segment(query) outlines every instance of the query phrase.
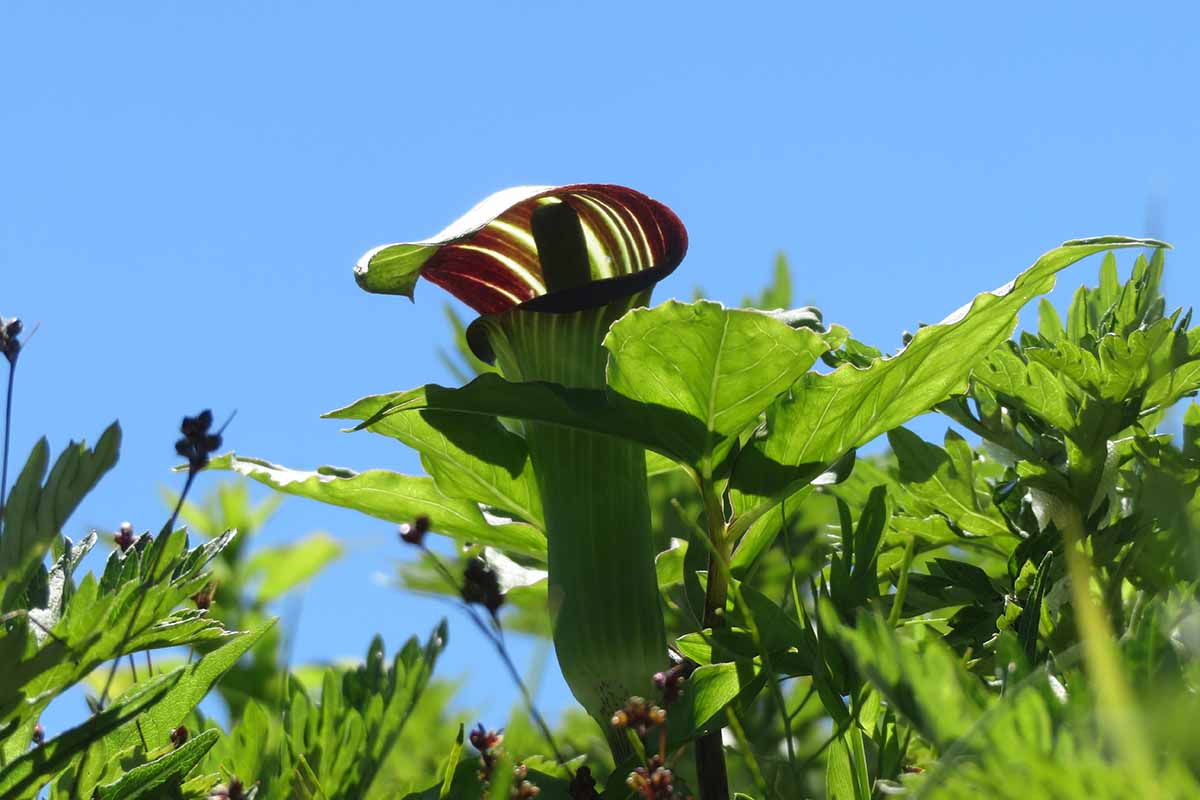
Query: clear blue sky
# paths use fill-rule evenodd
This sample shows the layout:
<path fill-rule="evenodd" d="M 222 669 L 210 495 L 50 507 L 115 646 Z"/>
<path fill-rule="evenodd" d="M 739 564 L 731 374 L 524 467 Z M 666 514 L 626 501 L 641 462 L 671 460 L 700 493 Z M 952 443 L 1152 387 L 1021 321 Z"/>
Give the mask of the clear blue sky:
<path fill-rule="evenodd" d="M 161 525 L 160 485 L 174 485 L 172 444 L 181 415 L 211 406 L 219 418 L 239 410 L 226 442 L 238 452 L 304 468 L 323 463 L 416 471 L 417 459 L 394 442 L 344 434 L 318 414 L 366 394 L 449 380 L 433 353 L 448 340 L 439 290 L 421 286 L 417 304 L 360 293 L 350 267 L 370 245 L 432 234 L 484 195 L 515 183 L 624 182 L 671 205 L 690 228 L 691 254 L 655 297 L 688 296 L 696 283 L 727 302 L 762 284 L 776 250 L 792 256 L 800 296 L 868 342 L 891 348 L 919 321 L 936 321 L 978 292 L 1002 284 L 1043 251 L 1070 237 L 1111 233 L 1163 235 L 1178 247 L 1168 266 L 1168 289 L 1175 304 L 1200 299 L 1194 265 L 1200 248 L 1200 107 L 1195 100 L 1200 17 L 1193 4 L 1009 4 L 1002 11 L 971 4 L 844 6 L 610 3 L 54 3 L 8 0 L 0 13 L 0 312 L 41 324 L 19 371 L 14 449 L 20 458 L 43 432 L 57 448 L 119 417 L 127 434 L 120 464 L 70 522 L 69 536 L 129 519 L 146 529 Z M 267 538 L 281 541 L 321 528 L 341 536 L 352 552 L 307 592 L 298 629 L 297 659 L 358 655 L 377 629 L 394 645 L 448 609 L 372 583 L 401 556 L 389 524 L 289 499 Z M 487 658 L 470 665 L 477 642 L 465 622 L 452 616 L 453 643 L 440 672 L 472 679 L 462 699 L 500 719 L 513 693 Z M 561 709 L 568 695 L 556 677 L 545 688 L 547 706 Z M 1070 286 L 1093 272 L 1066 273 Z"/>

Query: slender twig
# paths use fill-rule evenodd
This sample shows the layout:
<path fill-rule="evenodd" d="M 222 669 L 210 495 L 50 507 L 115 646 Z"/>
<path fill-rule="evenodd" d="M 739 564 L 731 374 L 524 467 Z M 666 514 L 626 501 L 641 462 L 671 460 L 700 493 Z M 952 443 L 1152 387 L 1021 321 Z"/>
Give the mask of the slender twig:
<path fill-rule="evenodd" d="M 513 681 L 521 693 L 528 711 L 553 753 L 558 763 L 566 769 L 570 777 L 574 777 L 567 761 L 562 754 L 548 725 L 535 704 L 532 696 L 509 654 L 503 634 L 503 630 L 497 617 L 493 616 L 491 625 L 485 622 L 473 606 L 458 596 L 456 604 L 465 611 L 468 617 L 493 646 Z M 420 547 L 443 579 L 457 595 L 461 592 L 461 586 L 438 556 L 422 542 Z"/>
<path fill-rule="evenodd" d="M 12 414 L 13 391 L 15 378 L 16 360 L 12 359 L 10 363 L 8 375 L 6 395 L 4 432 L 3 439 L 3 452 L 0 467 L 0 530 L 4 530 L 6 526 L 4 522 L 4 513 L 7 495 L 7 477 L 9 457 Z"/>

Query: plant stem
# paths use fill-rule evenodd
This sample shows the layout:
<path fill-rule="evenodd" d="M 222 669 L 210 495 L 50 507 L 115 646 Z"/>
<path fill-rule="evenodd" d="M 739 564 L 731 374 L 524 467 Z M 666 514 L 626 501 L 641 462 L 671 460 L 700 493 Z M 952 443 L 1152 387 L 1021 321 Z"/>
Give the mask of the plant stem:
<path fill-rule="evenodd" d="M 138 592 L 138 597 L 118 651 L 118 656 L 114 660 L 98 702 L 98 706 L 102 710 L 107 700 L 108 694 L 111 689 L 119 663 L 120 650 L 130 638 L 147 595 L 149 591 Z M 198 469 L 189 469 L 186 481 L 172 514 L 158 536 L 169 535 L 173 530 L 188 493 L 193 483 Z M 164 548 L 155 548 L 155 557 L 148 570 L 144 574 L 144 588 L 149 588 L 145 584 L 153 579 Z"/>
<path fill-rule="evenodd" d="M 1115 746 L 1122 752 L 1143 787 L 1143 797 L 1159 796 L 1153 761 L 1145 745 L 1146 739 L 1131 691 L 1122 674 L 1120 657 L 1108 618 L 1090 593 L 1091 567 L 1090 560 L 1084 549 L 1085 531 L 1082 515 L 1074 503 L 1059 499 L 1054 519 L 1062 534 L 1066 551 L 1072 600 L 1087 667 L 1096 688 L 1098 711 Z"/>
<path fill-rule="evenodd" d="M 472 606 L 459 598 L 459 604 L 471 620 L 495 648 L 513 681 L 521 693 L 527 709 L 545 740 L 550 747 L 558 763 L 564 767 L 573 779 L 573 774 L 558 746 L 548 725 L 534 703 L 532 695 L 526 686 L 508 652 L 498 619 L 494 620 L 495 631 L 484 621 Z M 461 588 L 446 566 L 436 554 L 425 545 L 421 543 L 420 548 L 429 558 L 441 576 L 456 593 L 460 592 Z"/>
<path fill-rule="evenodd" d="M 910 569 L 913 561 L 915 544 L 915 536 L 911 536 L 906 543 L 895 595 L 893 599 L 893 604 L 889 614 L 888 624 L 893 627 L 898 626 L 906 596 Z"/>
<path fill-rule="evenodd" d="M 700 486 L 705 506 L 710 553 L 703 623 L 705 627 L 716 629 L 724 625 L 728 589 L 730 546 L 721 502 L 710 480 L 702 480 Z M 696 740 L 695 752 L 698 780 L 701 800 L 729 800 L 729 784 L 722 737 L 722 729 L 719 727 Z"/>
<path fill-rule="evenodd" d="M 16 363 L 15 358 L 10 364 L 7 384 L 2 459 L 0 459 L 0 530 L 5 529 L 4 514 L 7 495 L 7 474 L 9 457 L 13 394 Z"/>

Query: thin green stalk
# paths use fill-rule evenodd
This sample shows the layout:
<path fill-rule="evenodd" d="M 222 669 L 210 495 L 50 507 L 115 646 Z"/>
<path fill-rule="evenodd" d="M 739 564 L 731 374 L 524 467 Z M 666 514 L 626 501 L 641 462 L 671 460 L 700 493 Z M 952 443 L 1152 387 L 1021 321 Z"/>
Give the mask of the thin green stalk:
<path fill-rule="evenodd" d="M 766 781 L 757 762 L 748 738 L 738 717 L 730 706 L 726 712 L 729 725 L 739 745 L 738 752 L 757 789 L 765 796 L 778 796 L 778 793 L 771 790 Z"/>
<path fill-rule="evenodd" d="M 910 569 L 914 558 L 915 542 L 916 537 L 912 536 L 907 540 L 900 569 L 900 573 L 897 584 L 897 589 L 893 600 L 893 604 L 888 616 L 888 624 L 893 627 L 898 626 L 906 596 Z"/>
<path fill-rule="evenodd" d="M 1067 557 L 1071 596 L 1088 671 L 1097 688 L 1098 711 L 1114 744 L 1122 753 L 1143 787 L 1143 797 L 1159 796 L 1152 755 L 1144 744 L 1148 740 L 1130 688 L 1122 675 L 1120 656 L 1108 617 L 1090 593 L 1091 567 L 1090 560 L 1084 549 L 1085 533 L 1082 515 L 1073 503 L 1058 499 L 1054 519 L 1063 536 Z"/>

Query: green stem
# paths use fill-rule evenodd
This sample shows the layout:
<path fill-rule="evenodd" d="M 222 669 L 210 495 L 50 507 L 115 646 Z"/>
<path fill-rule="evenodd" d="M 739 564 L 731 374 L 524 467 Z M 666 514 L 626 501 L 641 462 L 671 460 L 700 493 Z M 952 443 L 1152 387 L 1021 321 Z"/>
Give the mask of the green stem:
<path fill-rule="evenodd" d="M 1099 712 L 1114 745 L 1121 751 L 1143 788 L 1143 797 L 1160 796 L 1151 755 L 1145 746 L 1146 738 L 1131 690 L 1122 673 L 1121 660 L 1108 618 L 1090 593 L 1091 567 L 1090 560 L 1084 549 L 1085 532 L 1082 514 L 1074 503 L 1057 498 L 1054 520 L 1063 536 L 1067 559 L 1071 596 L 1088 671 L 1096 686 Z"/>
<path fill-rule="evenodd" d="M 910 569 L 914 558 L 915 542 L 916 536 L 911 536 L 906 543 L 895 595 L 893 599 L 893 604 L 889 614 L 888 625 L 895 627 L 899 624 L 906 596 Z"/>
<path fill-rule="evenodd" d="M 644 448 L 607 436 L 541 423 L 526 423 L 524 432 L 540 490 L 548 542 L 548 598 L 553 622 L 556 654 L 566 682 L 578 700 L 604 729 L 618 761 L 629 754 L 628 741 L 610 726 L 611 716 L 632 696 L 653 696 L 653 675 L 667 665 L 667 646 L 655 570 Z M 514 381 L 545 380 L 572 387 L 604 388 L 607 354 L 600 344 L 612 322 L 631 307 L 646 303 L 648 292 L 605 307 L 569 313 L 542 313 L 519 309 L 482 319 L 503 376 Z"/>

